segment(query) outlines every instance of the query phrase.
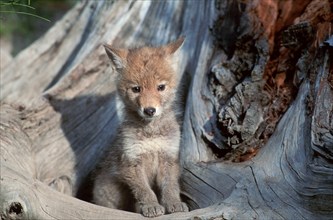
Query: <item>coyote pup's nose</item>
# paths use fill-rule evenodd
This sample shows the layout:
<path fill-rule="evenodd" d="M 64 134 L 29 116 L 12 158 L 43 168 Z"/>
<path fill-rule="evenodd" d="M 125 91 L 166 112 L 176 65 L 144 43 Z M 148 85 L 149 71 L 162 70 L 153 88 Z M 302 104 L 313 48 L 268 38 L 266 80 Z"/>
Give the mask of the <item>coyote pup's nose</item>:
<path fill-rule="evenodd" d="M 152 107 L 147 107 L 149 108 L 144 108 L 144 113 L 149 116 L 153 116 L 156 112 L 156 109 Z"/>

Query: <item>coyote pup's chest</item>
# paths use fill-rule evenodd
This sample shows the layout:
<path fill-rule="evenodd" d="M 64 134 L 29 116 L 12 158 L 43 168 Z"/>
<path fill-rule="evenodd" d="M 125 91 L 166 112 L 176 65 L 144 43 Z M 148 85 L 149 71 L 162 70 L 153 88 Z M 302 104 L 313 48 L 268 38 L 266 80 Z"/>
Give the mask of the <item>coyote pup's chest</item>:
<path fill-rule="evenodd" d="M 177 157 L 179 152 L 179 142 L 178 138 L 174 138 L 177 140 L 173 140 L 163 137 L 156 137 L 154 138 L 145 138 L 141 140 L 134 139 L 128 138 L 124 140 L 124 156 L 125 156 L 129 159 L 138 159 L 144 155 L 145 157 L 149 157 L 152 159 L 156 158 L 156 159 L 161 155 L 167 155 L 171 157 Z"/>

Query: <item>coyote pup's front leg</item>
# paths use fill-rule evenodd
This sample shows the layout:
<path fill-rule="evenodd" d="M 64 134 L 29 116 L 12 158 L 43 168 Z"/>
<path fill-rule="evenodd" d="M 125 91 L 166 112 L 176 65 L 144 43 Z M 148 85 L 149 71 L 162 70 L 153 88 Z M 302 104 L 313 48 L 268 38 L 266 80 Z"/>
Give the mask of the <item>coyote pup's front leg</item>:
<path fill-rule="evenodd" d="M 175 159 L 168 157 L 160 158 L 162 163 L 160 167 L 158 176 L 157 177 L 157 184 L 159 185 L 161 192 L 161 203 L 165 208 L 167 213 L 181 212 L 185 212 L 189 211 L 187 205 L 181 201 L 180 196 L 180 188 L 178 180 L 179 176 L 179 167 L 177 159 Z"/>
<path fill-rule="evenodd" d="M 123 182 L 127 183 L 136 201 L 135 211 L 142 214 L 147 217 L 154 217 L 158 216 L 163 215 L 165 211 L 164 207 L 160 205 L 157 198 L 155 192 L 150 188 L 149 180 L 145 172 L 145 170 L 142 164 L 135 163 L 125 167 L 122 169 L 123 177 Z"/>

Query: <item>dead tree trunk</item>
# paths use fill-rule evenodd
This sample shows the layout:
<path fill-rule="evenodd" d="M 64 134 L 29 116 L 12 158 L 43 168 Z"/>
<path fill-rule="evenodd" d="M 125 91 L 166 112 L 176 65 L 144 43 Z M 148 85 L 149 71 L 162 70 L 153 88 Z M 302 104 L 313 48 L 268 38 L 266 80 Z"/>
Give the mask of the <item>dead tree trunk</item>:
<path fill-rule="evenodd" d="M 183 198 L 189 205 L 192 211 L 188 213 L 178 213 L 158 218 L 199 219 L 219 218 L 224 219 L 330 219 L 333 214 L 333 120 L 332 3 L 328 0 L 298 0 L 282 1 L 274 0 L 252 1 L 103 1 L 82 1 L 41 38 L 20 54 L 1 70 L 1 176 L 0 209 L 1 219 L 139 219 L 143 217 L 138 214 L 104 208 L 74 198 L 107 147 L 111 144 L 120 120 L 117 112 L 119 104 L 115 94 L 114 73 L 101 45 L 105 42 L 126 47 L 148 44 L 159 45 L 185 35 L 186 41 L 181 53 L 179 71 L 183 76 L 183 85 L 180 92 L 184 98 L 184 115 L 181 159 L 183 170 L 181 181 Z"/>

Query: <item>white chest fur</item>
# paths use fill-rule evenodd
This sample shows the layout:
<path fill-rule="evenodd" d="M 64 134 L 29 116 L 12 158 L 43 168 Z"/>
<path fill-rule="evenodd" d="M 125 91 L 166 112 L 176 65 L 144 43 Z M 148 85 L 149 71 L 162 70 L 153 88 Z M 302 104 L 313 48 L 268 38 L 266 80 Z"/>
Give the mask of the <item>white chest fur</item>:
<path fill-rule="evenodd" d="M 155 154 L 161 152 L 163 152 L 173 157 L 179 154 L 179 140 L 178 138 L 172 139 L 174 140 L 167 139 L 163 137 L 158 137 L 160 138 L 146 138 L 143 140 L 136 140 L 129 138 L 125 139 L 124 142 L 124 153 L 128 159 L 135 159 L 139 157 L 144 154 Z"/>

